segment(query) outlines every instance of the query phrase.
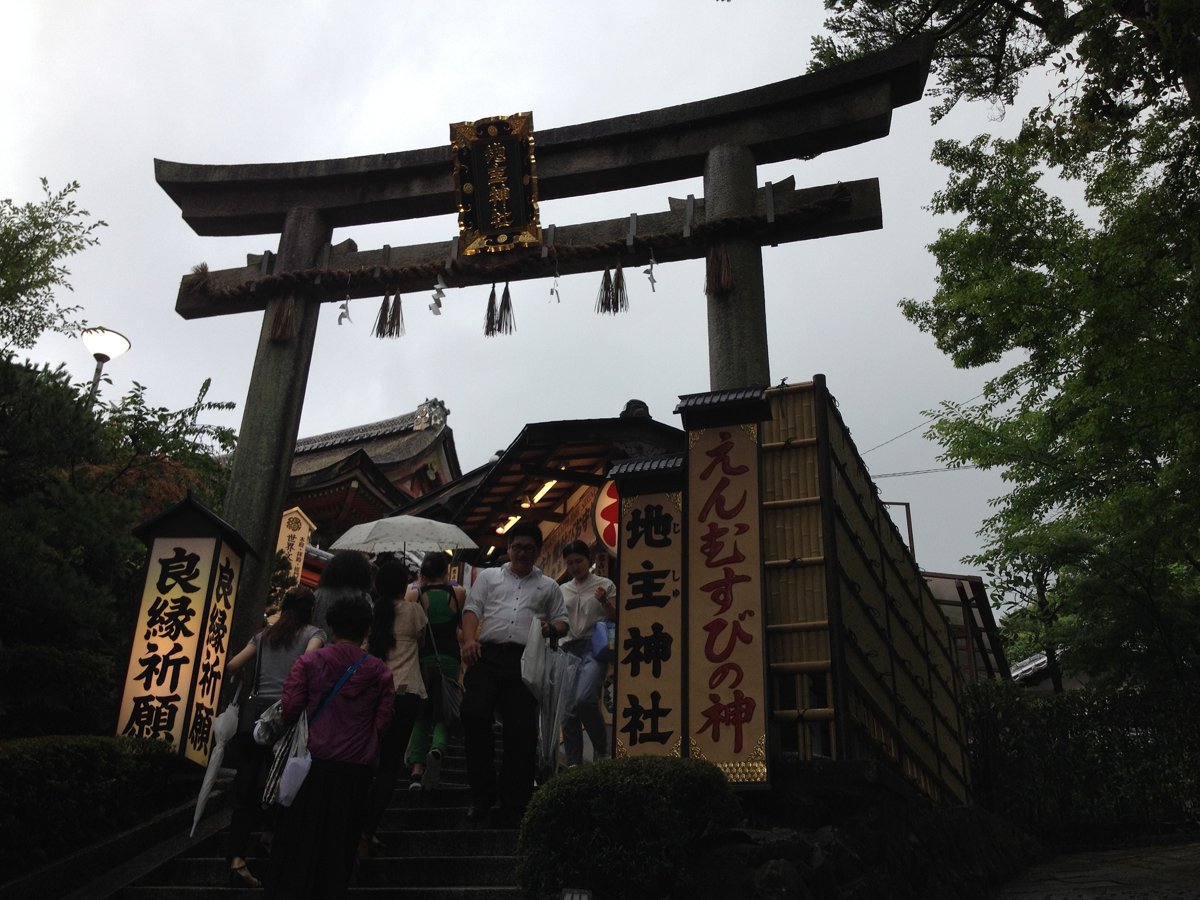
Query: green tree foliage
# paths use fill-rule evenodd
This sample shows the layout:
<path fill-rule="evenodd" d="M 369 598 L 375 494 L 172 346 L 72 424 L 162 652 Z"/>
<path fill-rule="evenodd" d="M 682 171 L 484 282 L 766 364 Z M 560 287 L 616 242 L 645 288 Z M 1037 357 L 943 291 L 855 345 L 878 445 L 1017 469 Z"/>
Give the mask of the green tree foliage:
<path fill-rule="evenodd" d="M 118 401 L 92 408 L 83 387 L 70 384 L 65 370 L 18 362 L 10 356 L 0 356 L 0 571 L 5 571 L 0 597 L 0 670 L 33 669 L 52 646 L 63 653 L 99 654 L 112 668 L 87 663 L 97 679 L 107 679 L 109 692 L 115 691 L 114 674 L 127 654 L 146 549 L 129 532 L 139 522 L 179 501 L 190 490 L 203 502 L 218 507 L 226 479 L 221 455 L 232 448 L 233 432 L 201 423 L 202 414 L 231 406 L 206 400 L 207 381 L 192 406 L 178 412 L 149 406 L 140 384 Z M 55 715 L 36 723 L 28 710 L 39 707 L 60 713 L 71 703 L 72 685 L 44 678 L 32 682 L 8 680 L 0 688 L 0 734 L 72 731 L 84 721 L 94 728 L 95 712 Z M 73 695 L 94 698 L 105 691 L 95 684 Z M 31 698 L 27 692 L 40 684 L 46 693 Z"/>
<path fill-rule="evenodd" d="M 956 2 L 834 0 L 829 36 L 817 40 L 818 62 L 829 63 L 930 29 L 941 36 L 934 66 L 943 100 L 935 119 L 963 98 L 1010 106 L 1025 75 L 1045 67 L 1058 78 L 1044 105 L 1027 111 L 1017 140 L 937 141 L 933 158 L 950 170 L 949 184 L 932 199 L 931 211 L 959 219 L 930 246 L 941 269 L 932 299 L 903 301 L 901 309 L 961 367 L 1012 363 L 975 404 L 942 404 L 933 432 L 950 463 L 1001 469 L 1010 488 L 983 529 L 984 550 L 970 561 L 985 566 L 1000 594 L 1020 607 L 1005 629 L 1021 649 L 1062 647 L 1064 667 L 1124 682 L 1200 678 L 1200 430 L 1200 317 L 1196 260 L 1200 237 L 1200 5 L 1190 0 L 1061 3 L 1036 0 Z M 1088 209 L 1074 212 L 1042 185 L 1046 171 L 1081 182 Z"/>
<path fill-rule="evenodd" d="M 71 289 L 67 279 L 70 273 L 62 261 L 99 242 L 95 232 L 107 223 L 99 220 L 87 221 L 91 213 L 78 207 L 72 195 L 80 188 L 76 181 L 53 193 L 46 179 L 41 179 L 44 200 L 39 203 L 16 204 L 10 199 L 0 200 L 0 350 L 32 347 L 41 335 L 48 330 L 69 334 L 77 333 L 84 324 L 78 317 L 79 307 L 62 305 L 55 296 L 55 288 Z"/>

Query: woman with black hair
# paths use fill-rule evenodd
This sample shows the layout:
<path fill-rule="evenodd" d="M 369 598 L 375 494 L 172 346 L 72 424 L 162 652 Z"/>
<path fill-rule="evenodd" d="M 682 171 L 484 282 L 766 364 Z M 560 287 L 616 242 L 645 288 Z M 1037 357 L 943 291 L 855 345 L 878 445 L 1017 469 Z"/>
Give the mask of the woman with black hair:
<path fill-rule="evenodd" d="M 372 565 L 365 555 L 357 551 L 343 550 L 334 553 L 322 572 L 316 593 L 316 605 L 313 620 L 316 625 L 323 628 L 327 627 L 326 617 L 328 609 L 341 598 L 358 599 L 370 604 L 373 575 Z"/>
<path fill-rule="evenodd" d="M 394 693 L 392 722 L 382 738 L 378 771 L 371 788 L 363 828 L 364 850 L 374 844 L 374 835 L 392 794 L 420 705 L 427 696 L 419 665 L 419 647 L 428 620 L 420 604 L 404 602 L 403 598 L 410 579 L 408 568 L 397 560 L 383 565 L 376 577 L 377 597 L 368 642 L 368 650 L 374 656 L 386 662 L 392 674 Z"/>
<path fill-rule="evenodd" d="M 297 658 L 304 653 L 320 648 L 327 640 L 327 633 L 311 624 L 315 601 L 313 592 L 308 587 L 298 586 L 287 591 L 282 602 L 280 615 L 275 623 L 253 637 L 247 645 L 226 664 L 226 675 L 234 676 L 253 660 L 254 668 L 248 699 L 243 702 L 238 732 L 234 738 L 239 763 L 233 789 L 234 802 L 227 847 L 231 886 L 260 887 L 261 883 L 248 869 L 246 859 L 251 829 L 261 815 L 261 796 L 272 756 L 271 748 L 258 745 L 252 738 L 253 724 L 263 711 L 280 699 L 285 678 Z M 262 841 L 269 847 L 269 830 Z"/>
<path fill-rule="evenodd" d="M 312 765 L 290 808 L 283 811 L 273 850 L 267 897 L 327 899 L 345 897 L 353 870 L 367 796 L 379 750 L 379 739 L 392 720 L 394 688 L 391 672 L 385 663 L 360 649 L 372 622 L 372 609 L 363 599 L 345 598 L 335 602 L 326 614 L 334 642 L 297 660 L 284 682 L 282 705 L 285 724 L 295 723 L 303 711 L 309 719 L 308 749 Z"/>
<path fill-rule="evenodd" d="M 567 715 L 563 723 L 563 741 L 566 767 L 579 766 L 583 760 L 583 734 L 585 730 L 592 745 L 594 760 L 604 759 L 610 754 L 607 728 L 600 710 L 600 697 L 608 665 L 598 661 L 593 652 L 593 631 L 599 623 L 616 620 L 615 589 L 613 581 L 591 572 L 591 548 L 583 540 L 574 540 L 563 546 L 562 553 L 570 579 L 561 586 L 570 628 L 560 646 L 580 660 L 574 695 L 568 702 Z"/>

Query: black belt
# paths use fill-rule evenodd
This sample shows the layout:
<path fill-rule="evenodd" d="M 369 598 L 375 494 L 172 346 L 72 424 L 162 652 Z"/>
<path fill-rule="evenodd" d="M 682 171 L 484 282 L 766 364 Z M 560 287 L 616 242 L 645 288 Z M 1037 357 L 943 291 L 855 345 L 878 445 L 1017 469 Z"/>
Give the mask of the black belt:
<path fill-rule="evenodd" d="M 481 645 L 481 655 L 485 658 L 500 660 L 510 660 L 514 658 L 519 659 L 525 650 L 525 645 L 521 643 L 503 642 L 485 642 Z"/>

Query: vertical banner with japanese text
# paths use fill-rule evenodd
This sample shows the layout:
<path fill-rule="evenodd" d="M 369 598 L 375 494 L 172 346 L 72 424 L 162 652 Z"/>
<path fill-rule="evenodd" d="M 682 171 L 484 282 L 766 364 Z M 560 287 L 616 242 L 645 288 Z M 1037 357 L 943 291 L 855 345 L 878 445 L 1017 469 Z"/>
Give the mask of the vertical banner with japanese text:
<path fill-rule="evenodd" d="M 296 584 L 300 584 L 304 566 L 305 552 L 309 539 L 315 527 L 313 521 L 298 507 L 294 507 L 284 512 L 281 519 L 276 551 L 281 552 L 287 557 L 289 565 L 289 575 L 294 579 Z"/>
<path fill-rule="evenodd" d="M 212 723 L 217 713 L 225 662 L 229 655 L 229 639 L 240 578 L 241 558 L 229 544 L 222 542 L 217 555 L 211 597 L 206 604 L 206 612 L 195 688 L 189 710 L 187 736 L 184 752 L 186 758 L 202 765 L 207 763 L 212 741 Z"/>
<path fill-rule="evenodd" d="M 682 494 L 677 491 L 633 495 L 621 498 L 620 539 L 621 570 L 618 591 L 617 678 L 615 692 L 616 756 L 682 756 L 683 742 L 683 682 L 682 509 Z"/>
<path fill-rule="evenodd" d="M 762 563 L 760 533 L 760 480 L 756 423 L 689 429 L 687 512 L 687 610 L 689 755 L 710 761 L 721 768 L 732 783 L 765 782 L 768 704 L 765 692 L 765 651 Z"/>
<path fill-rule="evenodd" d="M 142 597 L 118 720 L 118 733 L 166 741 L 188 759 L 204 765 L 208 758 L 212 721 L 218 699 L 242 558 L 218 537 L 159 537 L 151 543 Z"/>

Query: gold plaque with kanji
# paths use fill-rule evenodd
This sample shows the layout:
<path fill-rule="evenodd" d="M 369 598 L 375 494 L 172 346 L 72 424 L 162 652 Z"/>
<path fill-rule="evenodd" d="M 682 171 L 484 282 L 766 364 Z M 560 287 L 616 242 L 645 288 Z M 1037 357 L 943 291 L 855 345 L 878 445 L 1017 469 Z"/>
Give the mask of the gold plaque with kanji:
<path fill-rule="evenodd" d="M 465 256 L 541 246 L 532 113 L 525 113 L 454 124 L 450 127 L 460 237 L 460 253 Z"/>

